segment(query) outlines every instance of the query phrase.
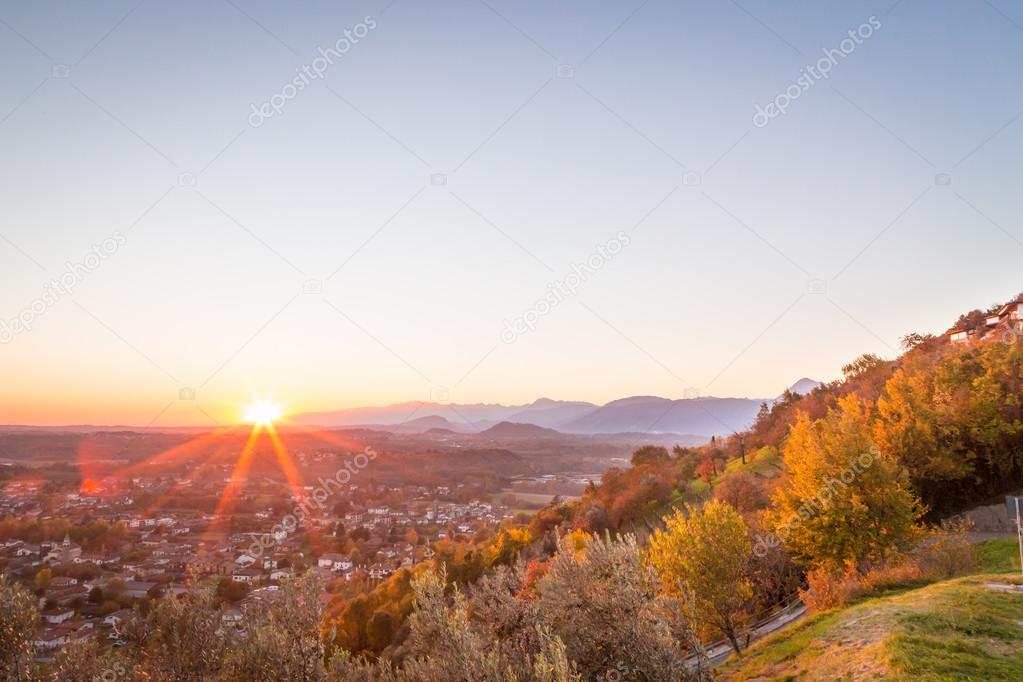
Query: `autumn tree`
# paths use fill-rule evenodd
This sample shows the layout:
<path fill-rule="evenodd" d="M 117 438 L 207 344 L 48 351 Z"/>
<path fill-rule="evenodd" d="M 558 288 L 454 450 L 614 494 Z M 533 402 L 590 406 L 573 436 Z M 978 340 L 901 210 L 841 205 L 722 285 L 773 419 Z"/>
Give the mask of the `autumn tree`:
<path fill-rule="evenodd" d="M 856 396 L 846 396 L 822 419 L 813 421 L 801 414 L 791 430 L 783 455 L 787 475 L 774 497 L 770 520 L 774 533 L 768 537 L 773 541 L 780 540 L 799 562 L 812 567 L 850 565 L 864 570 L 875 560 L 884 560 L 892 551 L 909 549 L 918 537 L 917 524 L 923 509 L 909 488 L 905 469 L 889 455 L 875 448 L 871 436 L 871 425 L 866 405 Z"/>
<path fill-rule="evenodd" d="M 658 595 L 657 580 L 651 580 L 644 568 L 643 557 L 633 535 L 612 539 L 607 535 L 603 538 L 587 538 L 578 551 L 562 542 L 536 587 L 540 622 L 565 644 L 569 658 L 576 663 L 584 679 L 595 679 L 620 666 L 630 670 L 644 672 L 642 677 L 629 678 L 664 681 L 686 679 L 685 656 L 694 651 L 694 637 L 688 622 L 682 616 L 684 610 L 673 595 Z"/>
<path fill-rule="evenodd" d="M 768 505 L 769 499 L 764 487 L 764 483 L 753 474 L 747 471 L 735 470 L 725 474 L 714 488 L 713 497 L 726 502 L 742 514 L 762 509 Z"/>
<path fill-rule="evenodd" d="M 740 515 L 727 503 L 712 499 L 701 510 L 688 505 L 685 511 L 676 510 L 675 514 L 665 518 L 666 529 L 656 531 L 649 541 L 647 560 L 657 574 L 665 593 L 691 601 L 695 617 L 702 625 L 725 636 L 736 653 L 740 652 L 739 633 L 750 617 L 753 593 L 748 574 L 753 550 L 748 528 Z"/>
<path fill-rule="evenodd" d="M 906 467 L 913 487 L 927 506 L 939 514 L 955 511 L 979 500 L 1011 490 L 1023 483 L 1023 344 L 992 342 L 964 350 L 955 350 L 935 356 L 922 355 L 911 358 L 891 377 L 878 401 L 874 436 L 878 447 Z"/>
<path fill-rule="evenodd" d="M 220 611 L 210 589 L 196 589 L 178 597 L 170 597 L 157 600 L 146 616 L 135 614 L 122 625 L 122 637 L 136 647 L 142 657 L 145 670 L 154 678 L 160 680 L 166 679 L 184 682 L 200 682 L 216 676 L 220 671 L 227 644 L 221 625 Z"/>
<path fill-rule="evenodd" d="M 639 448 L 633 452 L 630 462 L 634 466 L 638 466 L 648 464 L 653 464 L 655 465 L 667 463 L 670 459 L 670 454 L 666 448 L 659 446 L 648 445 Z"/>
<path fill-rule="evenodd" d="M 225 664 L 227 679 L 250 682 L 274 682 L 281 679 L 290 682 L 318 682 L 325 677 L 325 648 L 319 631 L 323 610 L 320 600 L 322 583 L 316 572 L 310 572 L 300 578 L 283 585 L 276 599 L 263 606 L 250 609 L 246 617 L 252 622 L 247 636 L 234 647 Z"/>
<path fill-rule="evenodd" d="M 32 642 L 39 617 L 35 607 L 32 594 L 20 586 L 9 582 L 6 576 L 0 574 L 0 679 L 16 682 L 30 679 L 32 660 Z"/>

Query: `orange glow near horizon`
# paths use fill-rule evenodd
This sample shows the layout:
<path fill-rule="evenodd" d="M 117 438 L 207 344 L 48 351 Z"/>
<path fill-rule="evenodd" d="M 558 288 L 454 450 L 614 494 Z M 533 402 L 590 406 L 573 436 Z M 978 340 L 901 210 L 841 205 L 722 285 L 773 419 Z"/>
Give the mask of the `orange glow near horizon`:
<path fill-rule="evenodd" d="M 280 405 L 266 398 L 250 403 L 244 413 L 250 424 L 219 428 L 193 436 L 186 441 L 126 465 L 115 472 L 102 472 L 114 454 L 108 444 L 98 443 L 92 435 L 84 437 L 78 448 L 78 462 L 82 474 L 81 491 L 86 494 L 111 495 L 123 487 L 124 481 L 134 476 L 145 475 L 147 469 L 158 467 L 183 467 L 178 482 L 147 507 L 141 515 L 145 518 L 152 517 L 174 500 L 193 482 L 218 465 L 233 462 L 231 474 L 219 496 L 212 520 L 204 535 L 204 542 L 225 528 L 223 524 L 232 514 L 243 495 L 258 452 L 267 452 L 259 443 L 264 434 L 272 448 L 273 460 L 285 479 L 290 494 L 296 505 L 305 502 L 305 481 L 299 465 L 284 441 L 288 433 L 310 437 L 345 451 L 361 451 L 362 445 L 339 434 L 290 423 L 282 417 L 283 411 Z M 319 535 L 314 527 L 307 525 L 305 531 L 314 548 L 321 549 Z M 245 441 L 237 455 L 233 454 L 246 430 Z"/>

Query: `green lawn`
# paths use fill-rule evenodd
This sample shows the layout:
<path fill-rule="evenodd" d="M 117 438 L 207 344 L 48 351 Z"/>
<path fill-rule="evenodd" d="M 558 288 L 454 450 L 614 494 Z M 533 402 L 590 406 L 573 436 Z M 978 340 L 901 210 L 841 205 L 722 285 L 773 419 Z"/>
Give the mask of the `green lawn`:
<path fill-rule="evenodd" d="M 986 583 L 1014 579 L 1012 575 L 983 575 L 956 579 L 866 600 L 849 607 L 815 615 L 753 645 L 740 660 L 732 661 L 721 669 L 723 680 L 802 680 L 863 679 L 925 682 L 950 680 L 1017 681 L 1023 678 L 1023 595 L 989 590 Z"/>
<path fill-rule="evenodd" d="M 975 545 L 975 559 L 978 572 L 997 573 L 1020 572 L 1020 564 L 1019 547 L 1016 539 L 1010 538 L 1004 539 L 993 539 L 984 541 Z"/>

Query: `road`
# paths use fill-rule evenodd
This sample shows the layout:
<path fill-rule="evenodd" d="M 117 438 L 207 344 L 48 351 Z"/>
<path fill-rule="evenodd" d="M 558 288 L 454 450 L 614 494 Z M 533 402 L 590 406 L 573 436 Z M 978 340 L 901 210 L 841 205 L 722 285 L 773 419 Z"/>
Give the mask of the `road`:
<path fill-rule="evenodd" d="M 744 641 L 746 645 L 776 631 L 805 616 L 807 612 L 807 608 L 800 600 L 796 599 L 771 616 L 755 624 L 748 632 L 748 641 Z M 705 645 L 706 660 L 711 668 L 718 666 L 727 660 L 733 652 L 730 643 L 725 639 Z M 687 659 L 691 667 L 695 669 L 698 659 L 694 656 Z M 746 640 L 745 634 L 742 639 Z"/>

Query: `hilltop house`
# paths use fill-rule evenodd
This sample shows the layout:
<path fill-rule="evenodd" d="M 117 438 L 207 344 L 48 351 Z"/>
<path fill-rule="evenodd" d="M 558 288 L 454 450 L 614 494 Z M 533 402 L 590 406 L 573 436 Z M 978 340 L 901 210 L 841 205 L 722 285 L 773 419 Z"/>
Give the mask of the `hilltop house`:
<path fill-rule="evenodd" d="M 954 328 L 948 334 L 950 343 L 954 345 L 968 344 L 975 341 L 994 339 L 999 339 L 1011 341 L 1023 338 L 1023 296 L 1006 304 L 996 311 L 986 316 L 982 325 L 971 329 L 967 328 Z"/>

